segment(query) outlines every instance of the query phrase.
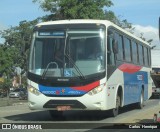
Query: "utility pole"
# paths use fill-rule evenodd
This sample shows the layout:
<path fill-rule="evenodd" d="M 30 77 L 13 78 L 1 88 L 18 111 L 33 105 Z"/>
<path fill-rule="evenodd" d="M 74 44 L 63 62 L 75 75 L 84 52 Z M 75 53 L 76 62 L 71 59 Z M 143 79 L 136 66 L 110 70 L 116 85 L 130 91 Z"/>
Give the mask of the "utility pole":
<path fill-rule="evenodd" d="M 19 84 L 21 87 L 21 73 L 22 69 L 20 67 L 16 67 L 15 70 L 16 73 L 19 77 Z"/>

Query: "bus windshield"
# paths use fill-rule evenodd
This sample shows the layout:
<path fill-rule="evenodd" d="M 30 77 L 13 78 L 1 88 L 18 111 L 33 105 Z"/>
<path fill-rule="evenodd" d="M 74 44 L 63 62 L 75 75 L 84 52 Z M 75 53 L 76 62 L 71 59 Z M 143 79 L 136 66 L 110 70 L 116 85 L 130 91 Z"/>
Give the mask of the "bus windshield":
<path fill-rule="evenodd" d="M 29 70 L 31 73 L 46 77 L 70 77 L 85 76 L 103 72 L 105 71 L 105 55 L 104 34 L 104 30 L 102 29 L 79 29 L 69 30 L 69 29 L 65 31 L 38 31 L 34 41 L 33 44 L 30 56 L 30 63 Z"/>

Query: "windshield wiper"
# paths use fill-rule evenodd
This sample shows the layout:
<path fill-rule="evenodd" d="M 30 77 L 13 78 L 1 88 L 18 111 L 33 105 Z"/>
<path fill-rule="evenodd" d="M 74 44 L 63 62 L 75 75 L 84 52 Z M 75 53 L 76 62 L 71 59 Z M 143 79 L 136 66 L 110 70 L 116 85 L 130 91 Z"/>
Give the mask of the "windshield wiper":
<path fill-rule="evenodd" d="M 67 54 L 64 55 L 68 58 L 69 62 L 71 62 L 71 63 L 79 74 L 82 79 L 87 79 L 85 77 L 78 67 L 74 62 L 72 58 Z"/>
<path fill-rule="evenodd" d="M 74 62 L 72 58 L 71 59 L 70 55 L 65 52 L 64 51 L 64 56 L 66 56 L 71 64 L 73 65 L 77 72 L 78 72 L 80 76 L 77 76 L 83 79 L 86 79 L 84 75 L 82 73 L 78 67 Z M 66 31 L 65 44 L 65 48 L 67 51 L 66 45 L 67 47 L 67 41 L 68 41 L 70 37 L 68 35 L 68 28 Z M 64 68 L 63 67 L 63 69 L 64 69 Z"/>
<path fill-rule="evenodd" d="M 55 64 L 58 69 L 58 64 L 55 62 L 51 62 L 49 63 L 48 64 L 46 68 L 45 67 L 43 74 L 42 75 L 42 79 L 45 79 L 45 76 L 47 72 L 49 67 L 50 67 L 51 64 Z"/>

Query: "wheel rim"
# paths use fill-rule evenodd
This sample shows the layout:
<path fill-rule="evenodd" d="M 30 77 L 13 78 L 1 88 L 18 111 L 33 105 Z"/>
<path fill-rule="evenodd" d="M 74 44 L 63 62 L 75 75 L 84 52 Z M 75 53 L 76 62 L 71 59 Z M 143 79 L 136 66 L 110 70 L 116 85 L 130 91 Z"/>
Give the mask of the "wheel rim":
<path fill-rule="evenodd" d="M 116 107 L 117 108 L 113 109 L 113 113 L 115 117 L 116 115 L 117 117 L 119 109 L 120 101 L 119 97 L 117 97 L 116 102 Z"/>
<path fill-rule="evenodd" d="M 141 106 L 143 106 L 143 92 L 141 95 Z"/>

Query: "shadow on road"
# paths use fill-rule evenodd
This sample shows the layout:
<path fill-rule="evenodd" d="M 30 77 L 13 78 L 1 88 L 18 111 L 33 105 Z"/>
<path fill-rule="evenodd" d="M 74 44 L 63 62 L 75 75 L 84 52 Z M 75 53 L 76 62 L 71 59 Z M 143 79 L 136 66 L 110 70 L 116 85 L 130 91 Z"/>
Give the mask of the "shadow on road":
<path fill-rule="evenodd" d="M 3 117 L 7 119 L 7 120 L 16 121 L 22 121 L 26 122 L 31 121 L 62 121 L 99 121 L 103 120 L 107 118 L 112 118 L 109 111 L 65 111 L 63 114 L 63 116 L 57 117 L 52 118 L 49 113 L 48 111 L 33 111 L 33 112 L 21 114 L 11 116 Z M 122 108 L 121 108 L 119 113 L 122 114 L 129 111 L 136 109 L 135 106 L 136 105 L 129 105 Z"/>
<path fill-rule="evenodd" d="M 28 121 L 97 121 L 102 120 L 109 117 L 109 115 L 108 115 L 106 111 L 106 113 L 101 111 L 85 111 L 87 112 L 81 111 L 68 111 L 63 113 L 63 116 L 57 117 L 52 118 L 49 113 L 48 111 L 37 111 L 39 112 L 34 112 L 22 114 L 10 116 L 4 117 L 5 118 L 8 120 L 15 121 L 25 121 L 23 122 Z"/>
<path fill-rule="evenodd" d="M 140 120 L 136 123 L 142 124 L 146 123 L 149 124 L 147 123 L 151 124 L 149 123 L 154 123 L 154 120 L 152 119 L 142 119 L 144 120 Z"/>
<path fill-rule="evenodd" d="M 160 95 L 152 95 L 150 98 L 150 100 L 155 99 L 160 99 Z"/>

